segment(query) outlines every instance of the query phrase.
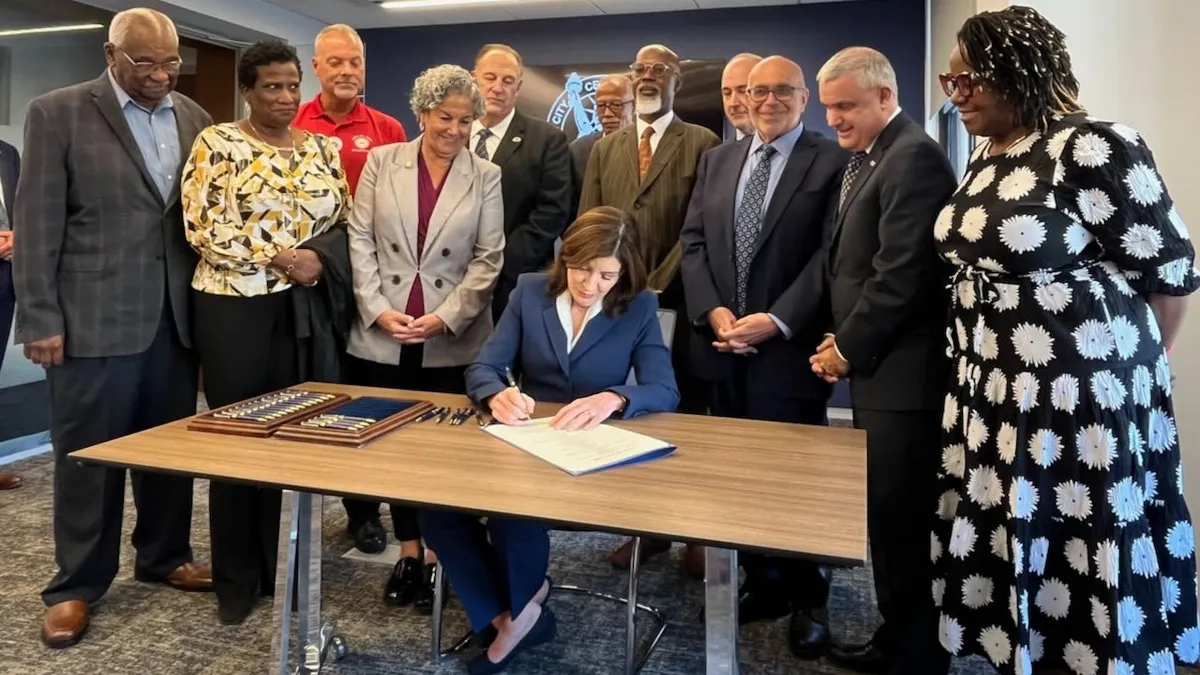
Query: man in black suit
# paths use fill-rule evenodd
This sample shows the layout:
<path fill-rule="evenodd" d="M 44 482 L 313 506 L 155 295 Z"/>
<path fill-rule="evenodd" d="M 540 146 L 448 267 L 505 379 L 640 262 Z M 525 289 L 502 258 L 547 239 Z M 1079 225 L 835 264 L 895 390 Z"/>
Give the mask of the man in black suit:
<path fill-rule="evenodd" d="M 493 294 L 493 316 L 498 321 L 519 274 L 542 270 L 554 256 L 554 242 L 573 218 L 571 172 L 567 139 L 564 133 L 546 122 L 522 115 L 515 108 L 523 76 L 523 64 L 518 51 L 504 44 L 487 44 L 477 53 L 473 74 L 486 101 L 485 116 L 472 124 L 470 147 L 476 154 L 500 166 L 502 170 L 501 186 L 505 213 L 505 245 L 503 266 Z"/>
<path fill-rule="evenodd" d="M 955 176 L 944 152 L 921 127 L 899 111 L 895 73 L 885 56 L 872 49 L 860 47 L 840 51 L 817 74 L 821 100 L 842 147 L 854 152 L 843 179 L 829 243 L 830 292 L 834 327 L 811 360 L 813 371 L 829 380 L 849 377 L 855 425 L 867 432 L 868 470 L 868 523 L 878 605 L 884 621 L 869 644 L 833 647 L 830 658 L 860 672 L 945 674 L 950 658 L 937 642 L 937 618 L 931 595 L 932 573 L 928 544 L 935 514 L 936 477 L 940 467 L 940 425 L 949 365 L 945 353 L 944 320 L 948 305 L 947 271 L 935 253 L 933 227 L 938 214 L 956 188 Z"/>
<path fill-rule="evenodd" d="M 580 137 L 571 142 L 569 149 L 571 159 L 573 199 L 569 217 L 573 218 L 577 212 L 588 161 L 592 149 L 598 140 L 632 123 L 634 115 L 634 101 L 632 81 L 628 75 L 615 74 L 604 77 L 597 85 L 595 91 L 595 106 L 596 114 L 602 126 L 601 130 Z"/>
<path fill-rule="evenodd" d="M 822 247 L 827 212 L 836 195 L 847 154 L 835 143 L 803 128 L 801 118 L 809 95 L 799 65 L 775 55 L 761 61 L 750 71 L 746 96 L 756 135 L 710 149 L 701 159 L 680 240 L 683 247 L 681 268 L 693 337 L 692 358 L 696 374 L 713 384 L 712 411 L 719 416 L 824 425 L 830 385 L 809 372 L 808 357 L 821 341 L 830 320 L 823 297 L 825 280 Z M 788 643 L 799 658 L 819 658 L 830 641 L 825 610 L 829 572 L 812 563 L 774 559 L 748 554 L 742 557 L 747 576 L 738 608 L 741 623 L 792 614 Z"/>
<path fill-rule="evenodd" d="M 11 276 L 13 206 L 20 169 L 20 159 L 17 149 L 10 144 L 0 141 L 0 371 L 2 369 L 15 307 L 15 295 Z M 0 490 L 16 489 L 22 484 L 21 478 L 13 473 L 0 471 Z"/>

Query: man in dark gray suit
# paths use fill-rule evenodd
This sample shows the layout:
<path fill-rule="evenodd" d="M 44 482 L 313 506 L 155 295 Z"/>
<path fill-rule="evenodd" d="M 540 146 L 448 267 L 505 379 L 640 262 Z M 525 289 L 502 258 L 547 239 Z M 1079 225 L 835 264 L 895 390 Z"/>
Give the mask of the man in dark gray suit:
<path fill-rule="evenodd" d="M 16 147 L 0 140 L 0 370 L 2 367 L 15 305 L 15 296 L 12 285 L 11 266 L 13 234 L 12 230 L 13 208 L 15 193 L 20 171 L 20 159 Z M 22 481 L 18 475 L 8 472 L 0 471 L 0 491 L 21 487 Z"/>
<path fill-rule="evenodd" d="M 598 84 L 595 90 L 595 109 L 602 126 L 601 130 L 575 139 L 568 148 L 571 157 L 572 179 L 574 196 L 570 215 L 573 220 L 577 213 L 588 160 L 595 143 L 601 138 L 617 131 L 633 122 L 633 98 L 632 82 L 627 75 L 615 74 L 604 77 Z"/>
<path fill-rule="evenodd" d="M 176 28 L 166 16 L 148 9 L 131 9 L 114 16 L 105 50 L 108 67 L 98 79 L 50 92 L 30 102 L 25 131 L 25 153 L 14 218 L 20 229 L 13 258 L 17 301 L 16 338 L 32 361 L 46 368 L 51 404 L 51 435 L 55 456 L 53 525 L 58 573 L 41 594 L 48 608 L 42 627 L 43 643 L 56 648 L 77 644 L 89 624 L 90 606 L 105 594 L 118 570 L 124 502 L 124 471 L 74 462 L 67 453 L 177 419 L 195 412 L 198 372 L 190 341 L 188 289 L 197 258 L 185 241 L 179 197 L 179 173 L 196 135 L 213 121 L 195 102 L 173 91 L 181 65 Z M 193 480 L 133 471 L 131 477 L 138 518 L 131 540 L 137 550 L 134 578 L 190 591 L 211 591 L 210 569 L 193 563 L 189 541 Z"/>

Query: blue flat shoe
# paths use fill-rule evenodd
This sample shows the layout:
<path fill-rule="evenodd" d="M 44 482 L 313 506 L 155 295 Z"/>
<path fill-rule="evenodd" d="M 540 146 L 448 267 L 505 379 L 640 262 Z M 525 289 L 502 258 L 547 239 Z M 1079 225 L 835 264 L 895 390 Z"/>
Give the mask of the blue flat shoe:
<path fill-rule="evenodd" d="M 542 612 L 532 629 L 513 649 L 501 662 L 491 662 L 485 651 L 467 663 L 467 670 L 469 675 L 492 675 L 503 671 L 523 652 L 550 641 L 556 637 L 556 620 L 554 614 L 549 608 L 543 607 Z"/>

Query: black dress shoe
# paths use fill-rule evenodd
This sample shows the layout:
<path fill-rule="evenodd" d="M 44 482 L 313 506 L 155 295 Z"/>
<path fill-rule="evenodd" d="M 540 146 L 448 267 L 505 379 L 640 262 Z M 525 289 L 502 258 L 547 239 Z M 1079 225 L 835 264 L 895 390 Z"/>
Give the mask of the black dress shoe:
<path fill-rule="evenodd" d="M 553 640 L 556 636 L 556 620 L 552 611 L 548 608 L 543 608 L 538 620 L 530 631 L 512 650 L 506 657 L 499 662 L 492 662 L 485 651 L 474 658 L 467 663 L 468 675 L 493 675 L 504 670 L 522 653 L 539 645 Z"/>
<path fill-rule="evenodd" d="M 828 654 L 831 661 L 845 668 L 861 673 L 876 674 L 885 673 L 892 664 L 892 659 L 888 653 L 880 649 L 874 641 L 865 644 L 853 645 L 835 645 L 830 648 Z"/>
<path fill-rule="evenodd" d="M 789 625 L 788 636 L 789 646 L 795 657 L 804 660 L 811 660 L 819 658 L 828 650 L 830 643 L 830 632 L 828 626 L 827 610 L 823 609 L 817 610 L 797 610 L 792 613 Z"/>
<path fill-rule="evenodd" d="M 368 520 L 349 532 L 355 541 L 355 548 L 364 553 L 371 554 L 377 554 L 383 552 L 387 546 L 387 534 L 378 520 Z"/>
<path fill-rule="evenodd" d="M 421 615 L 432 616 L 435 598 L 436 563 L 426 563 L 419 575 L 415 587 L 415 594 L 413 602 L 414 610 Z M 443 608 L 449 598 L 449 589 L 447 585 L 443 590 Z"/>
<path fill-rule="evenodd" d="M 422 568 L 420 563 L 417 559 L 410 557 L 403 557 L 395 565 L 386 583 L 384 597 L 385 603 L 391 606 L 402 607 L 413 604 L 422 583 Z"/>
<path fill-rule="evenodd" d="M 743 591 L 739 597 L 738 612 L 739 626 L 759 621 L 774 620 L 788 615 L 791 609 L 791 604 L 782 594 L 765 592 Z"/>

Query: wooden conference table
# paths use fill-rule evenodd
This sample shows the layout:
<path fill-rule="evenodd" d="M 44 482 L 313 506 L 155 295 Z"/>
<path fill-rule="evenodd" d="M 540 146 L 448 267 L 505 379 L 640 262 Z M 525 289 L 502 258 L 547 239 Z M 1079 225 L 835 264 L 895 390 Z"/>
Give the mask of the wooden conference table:
<path fill-rule="evenodd" d="M 280 629 L 273 637 L 271 674 L 319 673 L 328 648 L 345 647 L 320 615 L 321 495 L 349 496 L 490 514 L 532 518 L 594 530 L 706 544 L 706 675 L 735 675 L 739 672 L 737 642 L 738 550 L 797 556 L 838 565 L 862 565 L 867 554 L 865 433 L 853 430 L 675 414 L 659 414 L 613 424 L 670 442 L 679 449 L 668 459 L 576 478 L 481 431 L 473 419 L 458 427 L 427 422 L 397 430 L 361 449 L 188 431 L 186 419 L 71 453 L 80 461 L 246 483 L 285 489 L 275 610 Z M 298 388 L 363 396 L 422 399 L 454 408 L 468 405 L 464 396 L 310 383 Z M 289 648 L 293 579 L 298 580 L 298 648 Z M 550 416 L 558 406 L 540 403 L 534 416 Z M 292 656 L 298 657 L 299 668 L 291 669 Z"/>

